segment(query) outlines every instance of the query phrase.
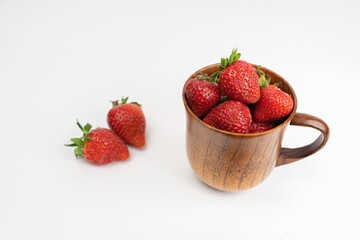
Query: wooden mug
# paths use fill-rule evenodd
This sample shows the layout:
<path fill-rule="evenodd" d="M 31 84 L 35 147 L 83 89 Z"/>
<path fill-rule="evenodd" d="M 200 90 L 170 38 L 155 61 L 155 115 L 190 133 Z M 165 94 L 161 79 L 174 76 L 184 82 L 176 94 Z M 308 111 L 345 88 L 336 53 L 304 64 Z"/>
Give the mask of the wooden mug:
<path fill-rule="evenodd" d="M 320 150 L 327 142 L 329 135 L 329 129 L 326 123 L 317 117 L 302 113 L 296 113 L 297 103 L 297 99 L 294 91 L 287 81 L 271 70 L 261 67 L 262 71 L 271 76 L 271 83 L 280 82 L 279 88 L 290 95 L 295 103 L 292 112 L 274 128 L 265 132 L 246 134 L 232 133 L 215 128 L 205 123 L 194 114 L 188 105 L 185 94 L 185 84 L 183 90 L 183 101 L 186 111 L 187 126 L 186 131 L 186 146 L 188 159 L 192 168 L 198 177 L 209 186 L 224 191 L 237 191 L 251 188 L 262 182 L 270 173 L 275 167 L 294 162 L 306 157 Z M 311 127 L 320 131 L 320 135 L 312 144 L 297 148 L 282 148 L 281 144 L 284 131 L 288 124 L 293 125 Z M 212 64 L 197 71 L 189 77 L 187 81 L 193 78 L 200 72 L 210 75 L 215 72 L 219 71 L 218 64 Z M 258 67 L 253 64 L 253 67 Z"/>

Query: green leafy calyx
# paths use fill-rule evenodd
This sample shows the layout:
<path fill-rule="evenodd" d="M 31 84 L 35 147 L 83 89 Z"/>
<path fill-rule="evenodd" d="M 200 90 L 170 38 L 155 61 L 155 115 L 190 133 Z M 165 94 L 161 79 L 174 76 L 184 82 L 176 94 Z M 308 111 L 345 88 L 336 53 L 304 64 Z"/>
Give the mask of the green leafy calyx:
<path fill-rule="evenodd" d="M 222 103 L 226 101 L 231 100 L 230 98 L 226 96 L 222 96 L 220 100 L 220 103 Z"/>
<path fill-rule="evenodd" d="M 220 71 L 216 72 L 215 73 L 211 75 L 211 81 L 215 82 L 219 82 L 219 76 L 222 70 L 224 69 L 235 62 L 236 61 L 240 59 L 241 55 L 240 53 L 237 53 L 237 49 L 235 48 L 234 48 L 229 58 L 221 58 L 221 64 L 218 66 Z"/>
<path fill-rule="evenodd" d="M 241 55 L 240 53 L 237 53 L 237 49 L 235 47 L 232 51 L 232 52 L 229 58 L 221 58 L 221 65 L 219 65 L 219 67 L 220 71 L 221 71 L 236 61 L 240 59 Z"/>
<path fill-rule="evenodd" d="M 119 101 L 120 100 L 112 101 L 111 100 L 113 107 L 115 107 L 121 105 L 127 104 L 128 98 L 130 97 L 123 98 L 125 97 L 122 97 L 121 102 L 120 104 Z M 140 106 L 142 105 L 136 102 L 130 102 L 139 106 Z"/>
<path fill-rule="evenodd" d="M 260 64 L 257 68 L 258 73 L 260 77 L 259 77 L 258 81 L 259 83 L 260 89 L 262 88 L 270 85 L 271 77 L 270 75 L 266 74 L 260 69 Z M 277 82 L 273 84 L 274 86 L 278 87 L 281 83 L 282 82 Z"/>
<path fill-rule="evenodd" d="M 65 144 L 65 146 L 74 147 L 76 147 L 74 151 L 76 157 L 80 157 L 83 156 L 83 152 L 84 146 L 86 141 L 89 141 L 93 139 L 89 138 L 90 131 L 92 127 L 88 122 L 85 126 L 82 126 L 77 119 L 77 125 L 81 130 L 83 132 L 83 136 L 80 138 L 71 138 L 72 143 L 68 144 Z"/>
<path fill-rule="evenodd" d="M 217 71 L 219 72 L 216 72 L 211 75 L 211 79 L 210 80 L 211 82 L 215 82 L 218 83 L 220 79 L 219 77 L 221 72 L 222 71 Z"/>
<path fill-rule="evenodd" d="M 201 72 L 197 74 L 196 78 L 200 80 L 203 80 L 210 81 L 210 77 L 205 73 L 201 73 Z"/>
<path fill-rule="evenodd" d="M 260 89 L 269 85 L 271 80 L 271 76 L 266 74 L 260 69 L 260 65 L 258 65 L 257 69 L 259 76 L 260 76 L 258 80 L 260 88 Z"/>

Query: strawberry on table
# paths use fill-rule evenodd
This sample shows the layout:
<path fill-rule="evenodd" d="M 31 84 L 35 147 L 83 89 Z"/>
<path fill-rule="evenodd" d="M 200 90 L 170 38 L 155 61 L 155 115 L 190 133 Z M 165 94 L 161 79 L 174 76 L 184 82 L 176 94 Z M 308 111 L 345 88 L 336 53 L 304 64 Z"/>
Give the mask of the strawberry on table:
<path fill-rule="evenodd" d="M 211 109 L 219 103 L 221 96 L 221 94 L 217 83 L 209 81 L 210 77 L 205 74 L 199 73 L 197 77 L 190 80 L 188 82 L 185 89 L 185 93 L 187 101 L 194 114 L 201 118 L 205 116 Z"/>
<path fill-rule="evenodd" d="M 145 144 L 145 134 L 146 122 L 144 114 L 141 108 L 141 105 L 135 102 L 127 103 L 128 97 L 126 98 L 122 98 L 121 103 L 117 101 L 112 102 L 114 107 L 108 112 L 107 119 L 108 124 L 111 129 L 127 143 L 136 147 L 142 148 Z"/>
<path fill-rule="evenodd" d="M 103 165 L 114 161 L 121 160 L 126 160 L 129 156 L 129 152 L 127 146 L 119 136 L 111 130 L 103 128 L 99 128 L 92 130 L 91 129 L 92 126 L 88 123 L 83 127 L 77 120 L 77 124 L 82 131 L 84 135 L 80 138 L 71 138 L 72 143 L 65 146 L 75 147 L 75 154 L 77 158 L 83 156 L 90 162 L 97 165 Z"/>
<path fill-rule="evenodd" d="M 229 58 L 221 58 L 221 65 L 219 65 L 220 71 L 216 72 L 211 76 L 214 81 L 218 82 L 220 90 L 223 94 L 232 99 L 240 101 L 246 103 L 254 103 L 258 101 L 260 97 L 260 89 L 258 81 L 259 77 L 257 73 L 252 66 L 252 65 L 243 60 L 239 60 L 241 54 L 237 53 L 237 49 L 234 49 L 231 54 Z"/>
<path fill-rule="evenodd" d="M 239 101 L 233 100 L 229 100 L 220 104 L 211 110 L 204 119 L 204 122 L 216 128 L 227 131 L 237 133 L 249 133 L 252 119 L 249 108 L 243 103 Z"/>

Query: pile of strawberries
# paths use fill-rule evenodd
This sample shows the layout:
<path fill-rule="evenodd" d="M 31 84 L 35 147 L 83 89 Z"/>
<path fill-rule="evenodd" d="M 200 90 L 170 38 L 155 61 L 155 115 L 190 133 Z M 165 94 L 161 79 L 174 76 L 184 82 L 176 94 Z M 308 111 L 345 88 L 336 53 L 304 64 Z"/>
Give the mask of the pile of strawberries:
<path fill-rule="evenodd" d="M 203 73 L 199 73 L 195 78 L 189 80 L 185 87 L 185 93 L 187 101 L 193 113 L 203 120 L 206 123 L 216 128 L 227 131 L 237 133 L 253 133 L 265 131 L 274 128 L 277 121 L 289 115 L 293 108 L 293 100 L 291 96 L 279 89 L 277 84 L 269 85 L 270 81 L 270 77 L 260 70 L 260 66 L 256 69 L 250 64 L 243 60 L 239 60 L 240 55 L 235 48 L 229 58 L 221 58 L 221 65 L 219 65 L 219 71 L 209 76 Z"/>
<path fill-rule="evenodd" d="M 126 143 L 139 148 L 143 147 L 145 144 L 145 128 L 146 126 L 145 117 L 140 104 L 135 102 L 127 103 L 128 98 L 122 98 L 121 104 L 117 101 L 112 102 L 114 107 L 107 113 L 107 121 L 110 129 L 102 128 L 91 130 L 92 126 L 88 123 L 83 127 L 77 120 L 78 127 L 82 130 L 83 134 L 82 138 L 71 138 L 72 143 L 65 146 L 75 147 L 75 153 L 76 157 L 81 157 L 83 156 L 90 162 L 97 165 L 103 165 L 115 161 L 128 159 L 130 155 Z"/>

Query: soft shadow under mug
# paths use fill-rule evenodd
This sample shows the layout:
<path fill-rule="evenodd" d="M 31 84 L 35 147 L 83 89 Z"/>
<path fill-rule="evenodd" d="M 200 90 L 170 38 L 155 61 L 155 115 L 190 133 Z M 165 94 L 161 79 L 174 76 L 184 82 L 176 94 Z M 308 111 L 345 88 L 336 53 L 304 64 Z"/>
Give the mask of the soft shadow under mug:
<path fill-rule="evenodd" d="M 271 70 L 261 67 L 262 71 L 271 76 L 271 83 L 280 82 L 280 89 L 292 96 L 294 103 L 293 109 L 289 116 L 281 123 L 273 129 L 264 132 L 249 134 L 244 134 L 232 133 L 217 129 L 205 123 L 194 114 L 187 103 L 185 93 L 185 83 L 182 94 L 186 112 L 186 146 L 188 159 L 193 170 L 200 179 L 208 185 L 214 188 L 224 191 L 237 191 L 251 188 L 262 182 L 271 172 L 276 167 L 297 161 L 310 155 L 321 149 L 327 142 L 329 135 L 329 129 L 326 123 L 317 117 L 302 113 L 296 113 L 297 103 L 297 99 L 294 91 L 287 81 Z M 308 145 L 297 148 L 282 148 L 281 145 L 284 131 L 288 124 L 292 125 L 310 127 L 314 128 L 320 131 L 320 135 L 315 141 Z M 197 71 L 189 77 L 187 81 L 193 78 L 200 72 L 210 75 L 215 72 L 219 71 L 218 64 L 213 64 Z"/>

